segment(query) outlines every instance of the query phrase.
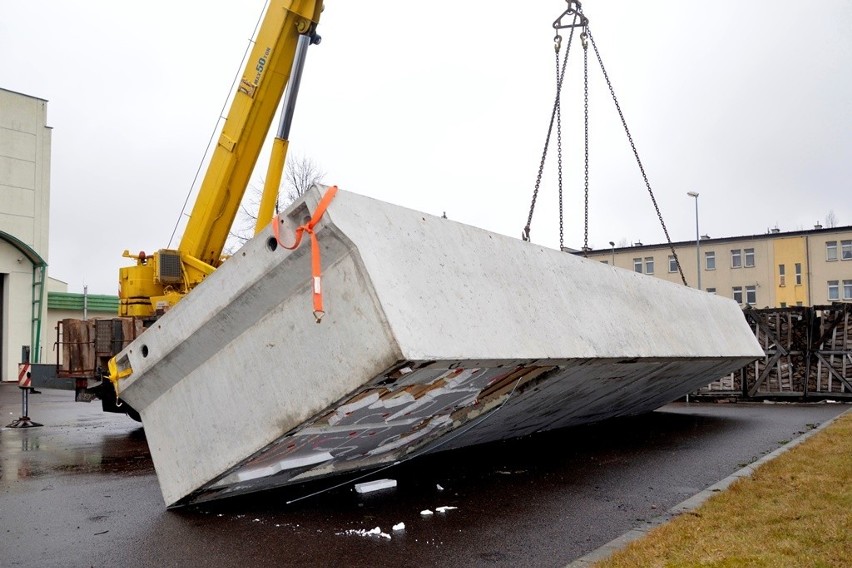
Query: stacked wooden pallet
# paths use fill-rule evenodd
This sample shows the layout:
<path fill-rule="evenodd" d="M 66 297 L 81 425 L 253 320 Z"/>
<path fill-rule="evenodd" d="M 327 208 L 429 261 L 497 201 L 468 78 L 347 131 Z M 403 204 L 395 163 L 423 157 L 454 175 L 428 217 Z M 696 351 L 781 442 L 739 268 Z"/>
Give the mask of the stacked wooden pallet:
<path fill-rule="evenodd" d="M 745 308 L 745 316 L 764 352 L 764 357 L 700 389 L 699 394 L 727 394 L 750 397 L 783 396 L 852 397 L 852 311 L 849 304 L 839 303 L 825 306 L 757 309 Z"/>

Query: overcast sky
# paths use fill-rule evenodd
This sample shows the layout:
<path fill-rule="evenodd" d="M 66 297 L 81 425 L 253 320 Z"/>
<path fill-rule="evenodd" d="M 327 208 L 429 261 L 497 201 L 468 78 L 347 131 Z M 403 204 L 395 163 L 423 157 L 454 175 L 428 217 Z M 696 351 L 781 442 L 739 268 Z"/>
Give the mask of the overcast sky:
<path fill-rule="evenodd" d="M 700 233 L 718 237 L 810 228 L 833 211 L 840 225 L 852 225 L 852 4 L 846 0 L 754 0 L 728 4 L 667 0 L 587 0 L 583 7 L 674 241 L 695 238 L 694 201 L 685 192 L 700 192 Z M 310 50 L 291 136 L 291 152 L 314 159 L 326 173 L 325 181 L 359 193 L 517 237 L 525 222 L 554 94 L 553 21 L 566 6 L 563 0 L 520 2 L 489 0 L 414 2 L 382 0 L 365 4 L 351 0 L 327 0 L 319 31 L 324 41 Z M 49 272 L 76 292 L 115 293 L 123 249 L 151 251 L 165 247 L 265 0 L 149 0 L 143 3 L 84 0 L 0 0 L 0 87 L 49 100 L 48 124 L 53 127 Z M 665 240 L 596 62 L 590 56 L 590 246 L 607 249 L 609 241 L 655 243 Z M 566 245 L 579 249 L 583 239 L 581 67 L 573 66 L 565 81 L 563 109 L 566 181 Z M 532 228 L 533 241 L 558 247 L 555 162 L 549 162 Z M 577 44 L 571 59 L 582 62 Z"/>

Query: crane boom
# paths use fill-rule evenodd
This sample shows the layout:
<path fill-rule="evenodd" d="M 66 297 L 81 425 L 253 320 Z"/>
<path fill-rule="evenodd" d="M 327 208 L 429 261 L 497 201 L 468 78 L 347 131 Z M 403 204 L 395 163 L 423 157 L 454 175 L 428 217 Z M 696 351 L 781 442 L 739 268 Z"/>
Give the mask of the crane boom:
<path fill-rule="evenodd" d="M 222 252 L 265 139 L 290 77 L 300 36 L 313 38 L 322 8 L 322 0 L 271 0 L 260 27 L 202 183 L 183 236 L 176 250 L 162 249 L 149 256 L 142 253 L 133 256 L 125 250 L 124 256 L 136 259 L 136 265 L 122 268 L 119 277 L 121 305 L 120 316 L 152 316 L 174 304 L 222 263 Z"/>

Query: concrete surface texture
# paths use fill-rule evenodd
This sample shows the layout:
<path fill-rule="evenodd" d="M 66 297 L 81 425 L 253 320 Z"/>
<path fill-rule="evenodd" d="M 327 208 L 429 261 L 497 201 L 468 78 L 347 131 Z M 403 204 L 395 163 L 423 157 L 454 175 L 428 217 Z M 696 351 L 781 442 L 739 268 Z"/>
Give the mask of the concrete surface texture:
<path fill-rule="evenodd" d="M 501 439 L 610 417 L 649 411 L 763 354 L 733 301 L 340 190 L 316 228 L 322 254 L 326 316 L 318 326 L 311 313 L 310 245 L 291 252 L 274 245 L 269 228 L 248 244 L 117 357 L 121 366 L 134 372 L 120 384 L 121 397 L 141 413 L 166 504 L 184 503 L 384 465 L 421 453 Z M 282 230 L 285 240 L 316 207 L 322 193 L 316 187 L 287 211 Z M 175 418 L 184 425 L 176 436 Z"/>
<path fill-rule="evenodd" d="M 31 416 L 46 426 L 28 430 L 0 429 L 0 566 L 54 568 L 189 566 L 244 567 L 250 566 L 447 567 L 561 567 L 621 535 L 646 524 L 684 500 L 844 411 L 850 405 L 741 404 L 719 405 L 673 404 L 653 413 L 427 456 L 360 481 L 384 478 L 397 480 L 397 488 L 363 495 L 356 494 L 352 483 L 299 500 L 328 486 L 325 481 L 287 487 L 169 511 L 164 509 L 143 428 L 124 416 L 102 413 L 96 404 L 74 403 L 72 392 L 47 390 L 32 397 Z M 21 412 L 18 388 L 0 384 L 0 411 L 7 424 Z M 377 527 L 391 539 L 368 533 Z M 440 514 L 440 506 L 458 507 Z M 404 531 L 391 530 L 402 522 Z M 435 514 L 422 517 L 425 508 Z"/>

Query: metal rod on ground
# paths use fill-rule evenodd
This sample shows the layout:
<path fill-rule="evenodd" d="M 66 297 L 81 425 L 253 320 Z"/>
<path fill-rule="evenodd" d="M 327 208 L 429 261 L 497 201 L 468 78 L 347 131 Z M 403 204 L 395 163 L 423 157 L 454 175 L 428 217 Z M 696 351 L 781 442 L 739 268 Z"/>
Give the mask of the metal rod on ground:
<path fill-rule="evenodd" d="M 28 415 L 28 398 L 32 383 L 31 384 L 32 375 L 29 362 L 19 363 L 18 385 L 22 393 L 22 410 L 21 417 L 6 426 L 9 428 L 22 428 L 39 427 L 43 424 L 33 422 Z M 28 355 L 28 351 L 24 352 Z"/>

